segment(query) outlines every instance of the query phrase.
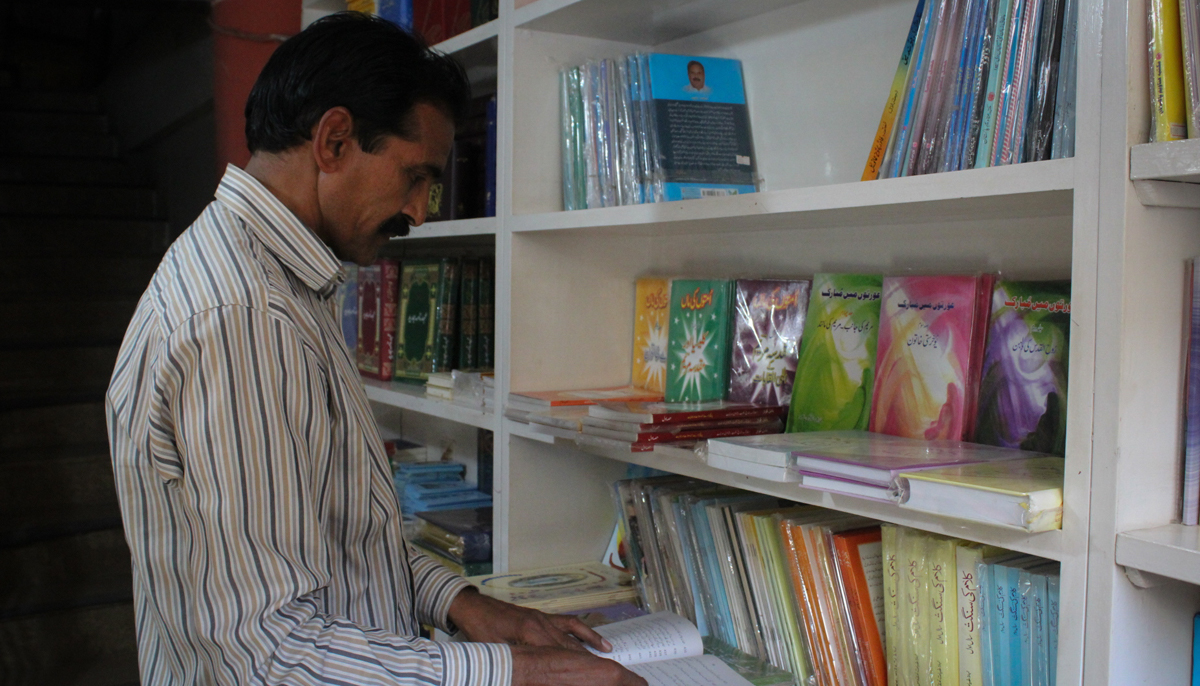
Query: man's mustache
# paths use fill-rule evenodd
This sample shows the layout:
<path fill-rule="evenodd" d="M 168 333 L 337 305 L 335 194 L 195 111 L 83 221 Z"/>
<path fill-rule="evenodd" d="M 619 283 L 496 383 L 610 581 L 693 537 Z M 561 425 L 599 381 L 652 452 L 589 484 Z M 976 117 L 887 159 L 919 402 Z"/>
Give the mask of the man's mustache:
<path fill-rule="evenodd" d="M 388 219 L 380 226 L 379 231 L 389 236 L 396 236 L 400 237 L 407 236 L 410 232 L 410 221 L 403 215 L 397 215 Z"/>

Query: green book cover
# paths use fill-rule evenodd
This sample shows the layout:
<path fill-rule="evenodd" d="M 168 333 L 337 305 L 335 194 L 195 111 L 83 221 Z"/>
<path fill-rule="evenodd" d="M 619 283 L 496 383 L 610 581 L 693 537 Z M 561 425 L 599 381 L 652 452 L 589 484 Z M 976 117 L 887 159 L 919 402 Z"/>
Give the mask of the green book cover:
<path fill-rule="evenodd" d="M 435 315 L 436 327 L 432 371 L 438 373 L 451 371 L 456 363 L 457 323 L 458 325 L 457 310 L 459 290 L 459 262 L 457 258 L 445 258 L 440 261 L 440 276 L 438 286 L 438 296 Z"/>
<path fill-rule="evenodd" d="M 728 352 L 732 317 L 732 282 L 727 280 L 674 280 L 671 285 L 671 294 L 668 348 L 668 365 L 665 401 L 697 403 L 723 399 L 728 382 L 730 356 Z"/>
<path fill-rule="evenodd" d="M 855 274 L 816 274 L 813 281 L 807 318 L 802 339 L 787 427 L 788 432 L 827 430 L 867 430 L 871 407 L 882 296 L 882 276 Z"/>
<path fill-rule="evenodd" d="M 394 377 L 398 379 L 425 379 L 432 370 L 435 336 L 435 316 L 441 268 L 438 262 L 403 262 L 400 278 L 398 323 L 399 331 L 395 356 Z"/>
<path fill-rule="evenodd" d="M 465 370 L 478 368 L 478 313 L 480 261 L 472 259 L 464 259 L 461 265 L 459 316 L 458 369 Z"/>
<path fill-rule="evenodd" d="M 494 355 L 494 333 L 495 271 L 493 257 L 487 257 L 481 260 L 480 266 L 478 312 L 478 368 L 488 370 L 495 368 Z"/>

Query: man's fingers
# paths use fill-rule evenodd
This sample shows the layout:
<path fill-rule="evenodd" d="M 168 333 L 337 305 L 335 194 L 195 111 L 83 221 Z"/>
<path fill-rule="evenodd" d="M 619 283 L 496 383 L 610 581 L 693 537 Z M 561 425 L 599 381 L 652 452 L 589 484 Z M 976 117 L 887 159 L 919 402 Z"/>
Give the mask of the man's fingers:
<path fill-rule="evenodd" d="M 561 631 L 572 634 L 588 645 L 603 652 L 611 652 L 612 648 L 610 643 L 576 617 L 568 615 L 554 615 L 551 619 Z"/>

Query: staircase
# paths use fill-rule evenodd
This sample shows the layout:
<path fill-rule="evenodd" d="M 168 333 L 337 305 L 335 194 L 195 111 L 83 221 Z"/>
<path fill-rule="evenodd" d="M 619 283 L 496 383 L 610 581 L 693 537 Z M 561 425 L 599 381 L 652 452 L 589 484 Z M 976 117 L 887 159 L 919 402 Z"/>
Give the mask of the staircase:
<path fill-rule="evenodd" d="M 103 398 L 126 326 L 171 237 L 161 203 L 144 174 L 122 160 L 97 98 L 88 94 L 0 91 L 0 129 L 14 135 L 0 141 L 0 686 L 52 685 L 113 686 L 138 683 L 130 558 L 122 530 L 107 443 Z"/>

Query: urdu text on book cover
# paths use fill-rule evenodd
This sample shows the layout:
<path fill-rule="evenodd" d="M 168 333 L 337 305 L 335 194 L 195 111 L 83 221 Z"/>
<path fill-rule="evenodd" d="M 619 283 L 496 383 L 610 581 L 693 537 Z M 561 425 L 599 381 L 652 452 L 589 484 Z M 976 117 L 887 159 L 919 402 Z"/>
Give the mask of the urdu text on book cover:
<path fill-rule="evenodd" d="M 758 280 L 737 280 L 735 290 L 734 329 L 728 401 L 765 405 L 786 405 L 790 402 L 798 354 L 809 297 L 810 281 Z"/>
<path fill-rule="evenodd" d="M 671 287 L 667 380 L 665 396 L 666 402 L 703 402 L 723 399 L 727 384 L 729 359 L 728 344 L 731 313 L 731 282 L 724 280 L 674 280 Z"/>

